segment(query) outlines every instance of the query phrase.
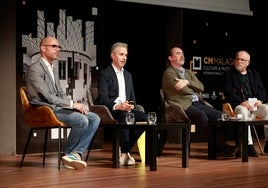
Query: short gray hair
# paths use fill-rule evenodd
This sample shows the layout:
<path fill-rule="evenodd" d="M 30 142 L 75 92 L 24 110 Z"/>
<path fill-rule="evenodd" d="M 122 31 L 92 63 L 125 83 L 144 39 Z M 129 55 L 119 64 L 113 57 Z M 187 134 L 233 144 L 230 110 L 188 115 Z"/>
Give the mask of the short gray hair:
<path fill-rule="evenodd" d="M 128 48 L 128 44 L 127 43 L 118 42 L 114 43 L 111 47 L 111 48 L 110 52 L 112 53 L 117 49 L 115 48 L 121 47 L 129 49 Z"/>

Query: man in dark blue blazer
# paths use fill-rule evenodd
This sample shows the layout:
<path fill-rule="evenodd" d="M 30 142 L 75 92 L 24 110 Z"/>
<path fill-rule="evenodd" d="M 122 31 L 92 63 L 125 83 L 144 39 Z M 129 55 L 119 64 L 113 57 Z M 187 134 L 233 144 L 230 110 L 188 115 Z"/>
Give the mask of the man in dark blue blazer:
<path fill-rule="evenodd" d="M 111 48 L 111 57 L 112 61 L 111 65 L 110 65 L 100 72 L 98 83 L 98 96 L 95 102 L 97 104 L 101 104 L 107 106 L 111 112 L 114 118 L 120 123 L 125 123 L 125 117 L 126 113 L 130 111 L 134 113 L 136 122 L 147 121 L 147 114 L 135 109 L 136 100 L 134 92 L 132 77 L 130 73 L 124 69 L 124 65 L 126 64 L 128 52 L 128 45 L 125 43 L 116 42 L 118 43 L 113 44 Z M 131 149 L 137 141 L 140 136 L 143 132 L 142 130 L 134 130 L 122 129 L 120 133 L 121 134 L 120 147 L 121 145 L 120 164 L 123 165 L 135 165 L 135 160 L 129 153 Z"/>

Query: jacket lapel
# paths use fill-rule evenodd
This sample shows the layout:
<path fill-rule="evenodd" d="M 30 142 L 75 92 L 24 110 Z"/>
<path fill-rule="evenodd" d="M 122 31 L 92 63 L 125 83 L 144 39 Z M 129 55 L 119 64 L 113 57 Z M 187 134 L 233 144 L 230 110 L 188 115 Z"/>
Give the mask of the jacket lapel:
<path fill-rule="evenodd" d="M 115 90 L 117 91 L 117 95 L 119 95 L 119 87 L 117 78 L 116 73 L 113 68 L 114 67 L 110 66 L 110 70 L 112 79 L 114 84 Z"/>
<path fill-rule="evenodd" d="M 56 75 L 58 74 L 54 74 L 54 76 L 55 82 L 54 84 L 54 82 L 52 77 L 48 69 L 48 68 L 43 60 L 41 59 L 42 62 L 41 65 L 43 68 L 45 72 L 47 78 L 48 77 L 49 77 L 51 82 L 50 82 L 52 86 L 53 87 L 55 92 L 57 92 L 57 89 L 55 84 L 57 81 L 56 82 L 57 78 L 55 76 Z M 54 72 L 54 70 L 52 71 Z"/>

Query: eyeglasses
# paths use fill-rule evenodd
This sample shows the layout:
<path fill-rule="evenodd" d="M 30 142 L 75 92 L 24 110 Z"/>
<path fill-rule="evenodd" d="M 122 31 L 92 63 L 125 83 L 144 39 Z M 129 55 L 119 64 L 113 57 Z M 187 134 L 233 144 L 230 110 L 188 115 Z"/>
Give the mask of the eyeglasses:
<path fill-rule="evenodd" d="M 249 61 L 249 60 L 241 58 L 235 58 L 236 61 L 246 62 Z"/>
<path fill-rule="evenodd" d="M 62 48 L 62 47 L 58 45 L 42 45 L 44 46 L 48 46 L 52 47 L 53 50 L 59 49 L 60 51 Z"/>

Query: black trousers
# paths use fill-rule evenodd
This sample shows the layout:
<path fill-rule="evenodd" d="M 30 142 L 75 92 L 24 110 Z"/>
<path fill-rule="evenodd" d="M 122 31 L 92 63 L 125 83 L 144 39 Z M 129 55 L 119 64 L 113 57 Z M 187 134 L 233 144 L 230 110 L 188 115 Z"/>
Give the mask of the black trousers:
<path fill-rule="evenodd" d="M 210 106 L 203 104 L 199 102 L 193 102 L 192 104 L 185 112 L 187 115 L 191 120 L 192 124 L 195 124 L 197 127 L 197 129 L 202 129 L 206 127 L 209 120 L 217 120 L 221 118 L 221 114 L 222 112 Z M 225 145 L 226 147 L 226 129 L 225 129 L 221 127 L 217 127 L 216 132 L 216 138 L 217 150 L 221 150 Z"/>
<path fill-rule="evenodd" d="M 124 153 L 130 152 L 130 151 L 137 141 L 144 131 L 142 130 L 137 130 L 121 129 L 120 132 L 120 140 L 121 152 Z M 115 110 L 117 111 L 113 111 L 113 117 L 120 123 L 125 123 L 125 116 L 127 111 Z M 133 112 L 135 116 L 135 122 L 143 121 L 147 121 L 147 114 L 143 112 L 135 110 L 130 111 Z"/>

